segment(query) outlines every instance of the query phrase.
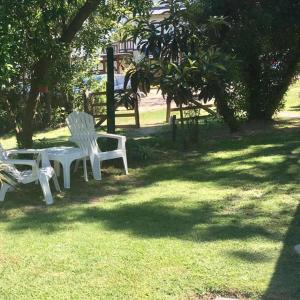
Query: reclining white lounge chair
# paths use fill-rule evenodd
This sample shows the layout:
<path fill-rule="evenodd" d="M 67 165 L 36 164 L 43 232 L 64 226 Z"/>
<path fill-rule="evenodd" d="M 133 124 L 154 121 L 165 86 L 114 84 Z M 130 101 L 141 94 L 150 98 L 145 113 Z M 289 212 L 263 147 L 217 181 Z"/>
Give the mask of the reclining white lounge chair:
<path fill-rule="evenodd" d="M 84 112 L 72 112 L 67 118 L 67 124 L 72 135 L 70 139 L 71 141 L 76 143 L 87 156 L 89 156 L 91 162 L 94 179 L 101 180 L 101 162 L 107 160 L 122 158 L 126 174 L 128 174 L 128 169 L 126 151 L 126 137 L 124 136 L 112 134 L 102 134 L 95 132 L 95 125 L 94 118 L 90 115 Z M 118 140 L 118 146 L 116 150 L 102 152 L 98 146 L 97 142 L 98 138 L 110 138 Z"/>
<path fill-rule="evenodd" d="M 46 152 L 45 150 L 13 150 L 5 151 L 0 144 L 0 161 L 8 166 L 7 169 L 8 172 L 16 182 L 21 184 L 25 184 L 33 182 L 39 182 L 41 186 L 46 204 L 53 204 L 53 199 L 49 183 L 49 181 L 52 177 L 55 187 L 57 191 L 60 191 L 59 183 L 58 183 L 56 175 L 53 168 L 52 168 Z M 7 191 L 8 191 L 14 187 L 9 184 L 4 182 L 1 184 L 0 197 L 0 201 L 4 201 L 5 196 Z M 9 156 L 13 154 L 26 154 L 37 155 L 37 158 L 28 160 L 22 159 L 10 159 Z M 14 165 L 26 165 L 31 167 L 31 170 L 19 171 Z"/>

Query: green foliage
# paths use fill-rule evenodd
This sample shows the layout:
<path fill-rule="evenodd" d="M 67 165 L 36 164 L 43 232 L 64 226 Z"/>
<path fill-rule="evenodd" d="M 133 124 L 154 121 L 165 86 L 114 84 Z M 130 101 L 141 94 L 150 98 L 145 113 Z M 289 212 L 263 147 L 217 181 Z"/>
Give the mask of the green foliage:
<path fill-rule="evenodd" d="M 65 125 L 65 121 L 68 114 L 65 109 L 64 107 L 58 107 L 52 110 L 51 122 L 50 127 L 55 128 L 55 127 Z"/>
<path fill-rule="evenodd" d="M 186 104 L 193 98 L 192 81 L 197 72 L 196 62 L 189 59 L 184 59 L 184 61 L 179 62 L 172 62 L 168 64 L 161 63 L 159 67 L 161 72 L 160 81 L 160 88 L 162 91 L 163 96 L 170 100 L 174 100 L 177 105 L 179 105 L 183 103 Z"/>
<path fill-rule="evenodd" d="M 235 1 L 229 2 L 225 0 L 218 1 L 200 0 L 191 2 L 174 0 L 161 2 L 170 7 L 170 14 L 158 24 L 151 23 L 146 19 L 141 19 L 133 36 L 139 37 L 139 48 L 147 56 L 152 56 L 156 65 L 153 69 L 155 82 L 159 85 L 167 99 L 174 100 L 177 104 L 188 103 L 191 98 L 196 95 L 205 101 L 212 99 L 216 101 L 218 111 L 233 131 L 237 128 L 236 119 L 246 118 L 253 119 L 259 118 L 270 119 L 274 113 L 283 108 L 283 96 L 295 75 L 299 74 L 300 46 L 300 3 L 289 1 Z"/>
<path fill-rule="evenodd" d="M 223 53 L 235 56 L 240 64 L 237 64 L 239 77 L 232 80 L 234 86 L 238 85 L 243 91 L 240 95 L 244 100 L 245 104 L 244 108 L 249 119 L 270 119 L 276 111 L 282 108 L 284 95 L 294 76 L 298 73 L 297 66 L 300 60 L 300 1 L 233 1 L 229 2 L 225 0 L 215 1 L 207 1 L 197 0 L 188 12 L 190 21 L 199 27 L 212 16 L 223 17 L 229 26 L 224 27 L 220 30 L 220 34 L 213 39 L 206 40 L 208 44 L 215 44 Z"/>
<path fill-rule="evenodd" d="M 146 94 L 150 92 L 150 85 L 153 80 L 153 76 L 151 70 L 152 66 L 150 62 L 146 57 L 142 57 L 139 61 L 135 61 L 132 59 L 125 75 L 124 88 L 125 90 L 127 87 L 130 80 L 131 86 L 131 88 L 134 93 L 137 93 L 138 91 L 139 90 Z"/>
<path fill-rule="evenodd" d="M 183 128 L 184 134 L 183 132 L 184 143 L 188 148 L 188 145 L 193 144 L 197 144 L 199 141 L 201 118 L 200 110 L 198 109 L 194 109 L 196 110 L 192 110 L 184 112 L 183 115 L 186 120 L 182 121 L 183 123 Z"/>
<path fill-rule="evenodd" d="M 142 11 L 147 10 L 152 1 L 130 0 L 106 1 L 102 0 L 76 1 L 59 0 L 43 1 L 38 0 L 28 1 L 14 1 L 5 1 L 0 4 L 0 100 L 14 120 L 20 141 L 26 146 L 30 146 L 35 122 L 34 120 L 37 115 L 43 112 L 38 101 L 40 89 L 47 87 L 51 92 L 65 95 L 70 102 L 77 97 L 72 97 L 72 83 L 74 74 L 79 71 L 69 60 L 85 60 L 95 53 L 96 49 L 106 45 L 110 42 L 112 29 L 125 17 L 131 17 L 138 14 L 143 15 Z M 66 110 L 69 110 L 72 104 L 68 103 Z M 56 102 L 55 108 L 61 106 Z"/>
<path fill-rule="evenodd" d="M 0 99 L 0 134 L 3 134 L 8 132 L 14 129 L 14 121 L 7 110 L 4 104 L 3 106 Z"/>
<path fill-rule="evenodd" d="M 195 99 L 199 99 L 205 102 L 214 99 L 217 105 L 218 111 L 233 132 L 237 127 L 235 118 L 240 115 L 239 111 L 235 112 L 230 101 L 231 97 L 236 91 L 233 85 L 233 77 L 237 77 L 236 66 L 236 60 L 234 55 L 226 54 L 214 44 L 207 42 L 218 38 L 222 29 L 229 26 L 226 20 L 222 16 L 216 17 L 210 17 L 204 20 L 200 26 L 195 26 L 195 22 L 190 22 L 189 15 L 189 11 L 193 9 L 193 5 L 186 1 L 185 2 L 174 0 L 162 4 L 169 4 L 169 15 L 163 20 L 157 24 L 152 23 L 145 18 L 140 21 L 134 34 L 135 38 L 139 41 L 139 48 L 149 59 L 149 66 L 147 70 L 141 68 L 142 72 L 145 72 L 152 84 L 159 86 L 165 98 L 169 101 L 174 101 L 178 105 L 187 104 Z M 135 79 L 143 78 L 140 74 Z"/>
<path fill-rule="evenodd" d="M 148 162 L 155 157 L 155 151 L 153 151 L 153 145 L 141 145 L 143 144 L 136 142 L 138 141 L 132 141 L 132 140 L 127 143 L 127 145 L 128 159 L 131 161 L 135 161 L 135 163 L 140 162 L 138 163 L 144 162 Z"/>

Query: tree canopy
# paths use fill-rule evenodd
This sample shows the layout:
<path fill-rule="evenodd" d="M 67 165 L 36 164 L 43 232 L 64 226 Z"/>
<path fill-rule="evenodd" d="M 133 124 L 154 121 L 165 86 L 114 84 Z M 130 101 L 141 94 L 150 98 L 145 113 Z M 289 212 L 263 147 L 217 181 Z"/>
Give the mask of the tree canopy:
<path fill-rule="evenodd" d="M 158 84 L 168 100 L 173 100 L 177 103 L 187 103 L 195 94 L 205 101 L 214 99 L 220 114 L 232 130 L 236 130 L 239 118 L 270 120 L 283 105 L 283 99 L 288 87 L 299 71 L 300 49 L 300 2 L 296 0 L 291 1 L 265 0 L 250 1 L 246 0 L 195 0 L 191 1 L 165 0 L 161 3 L 169 6 L 170 14 L 166 19 L 156 24 L 148 22 L 152 1 L 136 0 L 13 0 L 0 2 L 0 109 L 11 114 L 15 127 L 19 144 L 29 148 L 32 144 L 32 138 L 37 110 L 46 98 L 41 97 L 41 92 L 49 87 L 57 88 L 67 84 L 72 76 L 72 65 L 70 58 L 84 57 L 93 53 L 97 47 L 107 45 L 121 20 L 133 18 L 132 26 L 140 48 L 148 56 L 152 55 L 151 63 L 143 61 L 134 67 L 138 72 L 130 71 L 134 83 L 138 78 L 145 82 L 144 86 L 148 89 L 151 83 Z M 76 65 L 84 66 L 84 61 Z"/>
<path fill-rule="evenodd" d="M 140 48 L 147 56 L 152 55 L 156 60 L 155 64 L 161 67 L 159 71 L 153 67 L 156 76 L 151 76 L 156 80 L 160 81 L 160 87 L 166 96 L 178 103 L 189 101 L 195 93 L 205 101 L 212 99 L 216 101 L 218 111 L 233 131 L 237 129 L 237 119 L 246 117 L 250 120 L 257 119 L 270 120 L 277 111 L 282 108 L 284 95 L 293 79 L 299 71 L 297 67 L 300 60 L 300 1 L 272 1 L 222 0 L 218 1 L 208 0 L 183 1 L 173 0 L 161 2 L 169 5 L 170 15 L 158 24 L 149 23 L 149 20 L 141 20 L 136 33 Z"/>
<path fill-rule="evenodd" d="M 1 98 L 13 115 L 16 123 L 18 142 L 26 147 L 32 146 L 33 121 L 41 88 L 49 85 L 51 81 L 57 80 L 54 75 L 59 68 L 62 60 L 67 62 L 71 52 L 76 50 L 85 53 L 91 52 L 96 47 L 104 44 L 115 24 L 124 16 L 130 16 L 141 15 L 149 11 L 150 1 L 132 0 L 107 1 L 101 0 L 55 0 L 51 1 L 33 0 L 28 1 L 22 0 L 1 2 L 0 7 L 0 41 L 1 45 L 0 56 L 0 72 Z"/>

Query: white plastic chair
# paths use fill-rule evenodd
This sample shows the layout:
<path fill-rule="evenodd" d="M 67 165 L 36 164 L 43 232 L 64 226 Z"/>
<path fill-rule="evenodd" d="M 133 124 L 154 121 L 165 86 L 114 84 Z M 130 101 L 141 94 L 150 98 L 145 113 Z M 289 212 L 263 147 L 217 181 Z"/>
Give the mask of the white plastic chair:
<path fill-rule="evenodd" d="M 39 182 L 41 186 L 46 204 L 50 205 L 54 203 L 49 183 L 49 181 L 52 177 L 56 190 L 60 192 L 60 187 L 55 173 L 53 168 L 52 168 L 46 152 L 45 150 L 29 150 L 25 149 L 19 150 L 13 150 L 5 151 L 0 144 L 0 161 L 8 165 L 7 171 L 18 183 L 25 184 L 33 182 Z M 13 154 L 26 154 L 37 155 L 36 159 L 29 160 L 23 159 L 10 159 L 9 156 Z M 0 202 L 4 201 L 6 193 L 14 187 L 6 183 L 2 183 L 0 193 Z M 19 171 L 14 165 L 26 165 L 31 167 L 31 170 Z"/>
<path fill-rule="evenodd" d="M 89 156 L 92 166 L 93 176 L 95 180 L 101 180 L 101 162 L 107 160 L 122 158 L 126 174 L 128 174 L 128 168 L 126 150 L 126 137 L 124 136 L 112 134 L 100 134 L 96 133 L 95 128 L 95 123 L 94 118 L 90 115 L 84 112 L 72 112 L 67 118 L 67 124 L 72 135 L 70 140 L 76 143 L 87 156 Z M 118 146 L 116 150 L 102 152 L 99 147 L 97 141 L 98 138 L 110 138 L 118 140 Z"/>

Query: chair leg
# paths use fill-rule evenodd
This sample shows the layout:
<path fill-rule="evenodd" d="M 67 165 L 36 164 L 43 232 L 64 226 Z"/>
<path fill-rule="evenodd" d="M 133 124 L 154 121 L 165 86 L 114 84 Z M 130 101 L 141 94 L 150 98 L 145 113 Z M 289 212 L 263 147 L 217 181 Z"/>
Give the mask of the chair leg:
<path fill-rule="evenodd" d="M 39 176 L 39 180 L 43 193 L 45 200 L 47 205 L 50 205 L 54 203 L 49 183 L 49 180 L 47 176 L 43 174 L 40 174 Z"/>
<path fill-rule="evenodd" d="M 5 196 L 7 192 L 10 188 L 10 187 L 11 186 L 6 183 L 2 183 L 0 191 L 0 202 L 3 202 L 5 198 Z"/>
<path fill-rule="evenodd" d="M 123 156 L 122 157 L 125 170 L 126 175 L 128 175 L 128 169 L 127 156 L 126 151 L 123 151 Z"/>
<path fill-rule="evenodd" d="M 95 180 L 100 180 L 102 179 L 101 172 L 101 163 L 99 159 L 95 157 L 90 157 L 91 164 L 92 168 L 93 176 Z"/>
<path fill-rule="evenodd" d="M 60 186 L 57 178 L 56 174 L 54 173 L 52 178 L 53 180 L 56 191 L 61 192 Z"/>
<path fill-rule="evenodd" d="M 87 183 L 88 181 L 87 166 L 87 159 L 85 158 L 83 158 L 83 163 L 84 175 L 84 179 Z"/>
<path fill-rule="evenodd" d="M 74 173 L 77 172 L 79 165 L 80 161 L 78 158 L 75 163 L 74 172 Z"/>
<path fill-rule="evenodd" d="M 60 176 L 60 165 L 59 161 L 54 161 L 54 168 L 55 172 L 58 177 Z"/>

